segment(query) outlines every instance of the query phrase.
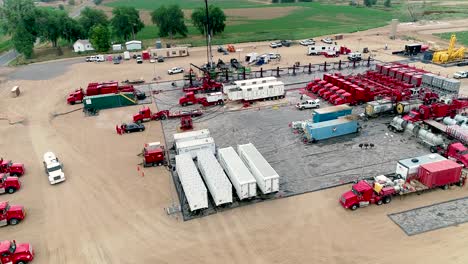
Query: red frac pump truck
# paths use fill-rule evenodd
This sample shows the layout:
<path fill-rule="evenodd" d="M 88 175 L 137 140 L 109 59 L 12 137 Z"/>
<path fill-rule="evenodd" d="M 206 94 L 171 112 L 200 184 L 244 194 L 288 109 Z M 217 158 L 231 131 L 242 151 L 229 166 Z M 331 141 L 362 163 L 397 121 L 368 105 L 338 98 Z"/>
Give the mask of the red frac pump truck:
<path fill-rule="evenodd" d="M 24 164 L 20 163 L 14 163 L 10 160 L 5 160 L 2 158 L 0 158 L 0 173 L 8 173 L 12 176 L 20 176 L 24 175 L 25 171 L 25 169 Z"/>

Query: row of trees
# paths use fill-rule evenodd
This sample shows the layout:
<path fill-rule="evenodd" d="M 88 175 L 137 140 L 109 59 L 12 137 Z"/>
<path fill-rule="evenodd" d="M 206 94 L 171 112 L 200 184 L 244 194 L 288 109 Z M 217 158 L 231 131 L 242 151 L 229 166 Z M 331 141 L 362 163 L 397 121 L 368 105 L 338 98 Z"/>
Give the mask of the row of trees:
<path fill-rule="evenodd" d="M 110 21 L 103 11 L 89 8 L 82 9 L 81 16 L 76 20 L 69 17 L 67 13 L 61 10 L 46 8 L 39 8 L 35 6 L 32 0 L 4 0 L 4 4 L 0 11 L 4 31 L 12 36 L 12 41 L 16 50 L 24 55 L 28 58 L 32 56 L 34 44 L 38 38 L 43 41 L 50 41 L 53 47 L 57 47 L 59 38 L 69 42 L 73 42 L 79 39 L 89 38 L 98 51 L 108 51 L 110 40 L 112 33 L 118 40 L 127 40 L 134 37 L 144 26 L 136 9 L 131 7 L 118 7 L 113 10 L 113 16 Z"/>
<path fill-rule="evenodd" d="M 184 18 L 184 13 L 178 5 L 171 5 L 167 7 L 163 5 L 151 13 L 152 22 L 159 27 L 159 37 L 168 37 L 173 38 L 177 33 L 184 37 L 187 36 L 188 30 Z M 225 28 L 226 14 L 218 7 L 210 5 L 208 9 L 209 10 L 210 26 L 211 34 L 215 35 L 223 32 Z M 203 34 L 205 33 L 207 24 L 206 13 L 206 8 L 199 8 L 192 11 L 191 17 L 193 25 Z"/>
<path fill-rule="evenodd" d="M 110 46 L 110 41 L 113 35 L 119 41 L 131 39 L 135 39 L 135 35 L 145 27 L 140 18 L 138 10 L 132 7 L 118 7 L 113 9 L 113 15 L 110 21 L 102 10 L 93 9 L 88 7 L 81 11 L 81 16 L 77 19 L 70 18 L 65 11 L 47 8 L 39 8 L 34 5 L 33 0 L 5 0 L 0 12 L 5 32 L 11 35 L 15 49 L 29 59 L 32 55 L 34 44 L 37 39 L 51 42 L 53 47 L 57 47 L 59 39 L 73 42 L 79 39 L 89 39 L 92 44 L 97 51 L 107 51 Z M 178 5 L 162 6 L 151 13 L 152 22 L 159 26 L 159 37 L 172 37 L 178 34 L 186 38 L 188 31 L 184 18 L 184 13 Z M 215 35 L 224 32 L 226 17 L 221 8 L 209 5 L 210 26 L 211 34 Z M 191 15 L 193 25 L 204 35 L 207 25 L 205 8 L 197 8 Z"/>

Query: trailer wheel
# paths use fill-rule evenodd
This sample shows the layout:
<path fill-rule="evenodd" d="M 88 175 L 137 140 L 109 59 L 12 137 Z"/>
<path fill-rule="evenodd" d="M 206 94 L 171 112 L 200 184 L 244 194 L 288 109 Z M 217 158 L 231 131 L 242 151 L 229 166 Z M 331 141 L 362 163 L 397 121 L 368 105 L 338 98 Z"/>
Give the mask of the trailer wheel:
<path fill-rule="evenodd" d="M 183 104 L 182 102 L 182 106 L 186 106 L 188 104 L 184 102 Z"/>
<path fill-rule="evenodd" d="M 160 118 L 161 120 L 165 120 L 167 118 L 166 115 L 162 115 Z"/>
<path fill-rule="evenodd" d="M 448 190 L 449 189 L 449 185 L 447 184 L 442 187 L 444 191 L 445 190 Z"/>
<path fill-rule="evenodd" d="M 349 208 L 354 211 L 355 210 L 358 208 L 358 205 L 356 204 L 353 205 Z"/>
<path fill-rule="evenodd" d="M 6 192 L 9 194 L 13 194 L 16 190 L 14 187 L 10 187 L 6 189 Z"/>
<path fill-rule="evenodd" d="M 391 202 L 391 197 L 389 196 L 387 196 L 383 198 L 383 203 L 387 204 Z"/>
<path fill-rule="evenodd" d="M 13 218 L 9 220 L 9 224 L 11 225 L 15 225 L 19 223 L 21 221 L 19 219 Z"/>
<path fill-rule="evenodd" d="M 436 153 L 437 151 L 437 147 L 433 146 L 430 147 L 430 152 L 432 153 Z"/>
<path fill-rule="evenodd" d="M 301 111 L 305 109 L 304 107 L 301 107 L 299 108 Z"/>
<path fill-rule="evenodd" d="M 379 206 L 383 204 L 382 198 L 381 200 L 377 201 L 376 205 L 377 204 Z"/>
<path fill-rule="evenodd" d="M 75 104 L 75 101 L 71 101 L 70 104 L 73 105 Z"/>
<path fill-rule="evenodd" d="M 23 261 L 20 261 L 16 262 L 16 264 L 24 264 L 28 263 Z"/>

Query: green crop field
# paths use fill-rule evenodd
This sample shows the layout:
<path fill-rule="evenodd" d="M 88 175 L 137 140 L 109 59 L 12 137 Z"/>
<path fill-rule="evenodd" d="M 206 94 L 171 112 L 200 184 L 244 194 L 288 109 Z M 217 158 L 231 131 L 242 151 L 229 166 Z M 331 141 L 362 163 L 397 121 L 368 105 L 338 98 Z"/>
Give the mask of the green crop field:
<path fill-rule="evenodd" d="M 111 7 L 124 6 L 131 6 L 140 9 L 154 10 L 155 9 L 162 5 L 178 4 L 180 6 L 184 9 L 193 9 L 204 6 L 204 1 L 200 0 L 116 0 L 118 1 L 107 3 L 106 5 Z M 218 6 L 222 8 L 236 8 L 259 7 L 264 7 L 268 2 L 264 4 L 257 2 L 253 2 L 246 0 L 209 0 L 209 3 Z"/>
<path fill-rule="evenodd" d="M 385 25 L 393 18 L 392 12 L 381 10 L 365 8 L 360 8 L 348 6 L 324 5 L 317 3 L 297 3 L 295 4 L 283 4 L 282 7 L 297 6 L 291 12 L 279 17 L 270 19 L 252 19 L 247 16 L 237 17 L 228 17 L 227 25 L 224 34 L 214 36 L 213 40 L 214 44 L 236 43 L 241 42 L 282 39 L 298 39 L 340 33 L 354 32 Z M 185 39 L 178 38 L 174 42 L 190 43 L 194 45 L 201 45 L 204 43 L 198 31 L 192 27 L 189 20 L 187 20 L 189 31 L 189 38 Z M 136 36 L 140 39 L 153 39 L 157 38 L 158 28 L 154 25 L 148 25 Z M 269 8 L 264 8 L 267 13 Z"/>
<path fill-rule="evenodd" d="M 468 31 L 462 31 L 458 32 L 452 32 L 448 33 L 434 34 L 436 35 L 444 39 L 445 39 L 449 40 L 452 34 L 456 34 L 457 40 L 457 44 L 459 45 L 461 44 L 468 47 Z"/>

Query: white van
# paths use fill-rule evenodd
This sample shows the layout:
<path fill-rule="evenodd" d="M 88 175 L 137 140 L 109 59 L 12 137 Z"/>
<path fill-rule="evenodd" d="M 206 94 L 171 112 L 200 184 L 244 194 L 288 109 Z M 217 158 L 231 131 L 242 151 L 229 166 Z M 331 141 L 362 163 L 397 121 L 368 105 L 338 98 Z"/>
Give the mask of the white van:
<path fill-rule="evenodd" d="M 53 152 L 46 152 L 43 157 L 43 163 L 45 170 L 46 174 L 48 175 L 48 179 L 50 183 L 50 184 L 54 184 L 59 183 L 65 181 L 65 178 L 62 165 L 59 161 L 58 159 Z"/>

